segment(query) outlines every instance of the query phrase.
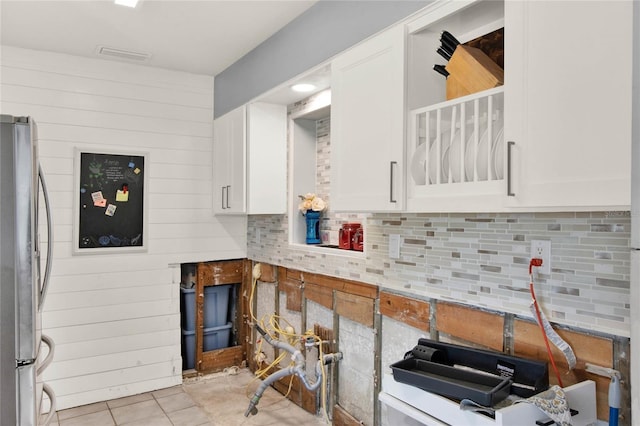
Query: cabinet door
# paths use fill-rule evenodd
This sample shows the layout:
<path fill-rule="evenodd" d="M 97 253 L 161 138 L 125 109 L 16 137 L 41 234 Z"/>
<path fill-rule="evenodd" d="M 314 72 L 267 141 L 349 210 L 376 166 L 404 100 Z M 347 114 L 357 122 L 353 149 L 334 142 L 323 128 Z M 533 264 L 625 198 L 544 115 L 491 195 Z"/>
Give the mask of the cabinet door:
<path fill-rule="evenodd" d="M 230 119 L 227 114 L 213 121 L 214 123 L 213 154 L 213 208 L 214 214 L 223 214 L 226 203 L 226 187 L 228 180 L 228 169 L 226 166 L 228 158 L 228 152 Z"/>
<path fill-rule="evenodd" d="M 247 214 L 282 214 L 286 213 L 287 177 L 287 111 L 285 105 L 272 104 L 258 102 L 248 105 L 247 123 L 248 133 L 247 153 L 248 157 L 247 170 L 247 189 L 248 193 Z"/>
<path fill-rule="evenodd" d="M 213 205 L 215 214 L 236 214 L 246 212 L 245 181 L 246 160 L 245 149 L 245 106 L 234 110 L 215 120 L 214 127 L 213 163 L 214 167 L 214 201 Z"/>
<path fill-rule="evenodd" d="M 403 209 L 404 186 L 403 180 L 404 112 L 404 26 L 397 26 L 345 52 L 332 62 L 331 158 L 331 209 L 339 211 L 394 211 Z"/>
<path fill-rule="evenodd" d="M 630 205 L 631 80 L 632 1 L 556 1 L 522 2 L 506 2 L 505 9 L 505 132 L 506 140 L 514 142 L 511 151 L 513 163 L 511 189 L 516 195 L 507 197 L 507 204 L 514 207 L 553 209 L 599 209 L 624 208 Z"/>

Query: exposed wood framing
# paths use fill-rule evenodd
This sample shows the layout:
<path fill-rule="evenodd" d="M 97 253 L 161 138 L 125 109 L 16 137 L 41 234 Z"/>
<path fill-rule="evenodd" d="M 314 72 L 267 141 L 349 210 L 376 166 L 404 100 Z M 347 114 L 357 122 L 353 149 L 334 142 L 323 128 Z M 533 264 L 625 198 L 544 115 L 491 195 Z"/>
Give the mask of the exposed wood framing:
<path fill-rule="evenodd" d="M 327 330 L 315 324 L 314 332 L 324 340 L 335 341 L 333 347 L 324 347 L 325 353 L 339 351 L 339 319 L 344 316 L 381 332 L 381 321 L 375 322 L 376 313 L 380 314 L 429 333 L 432 339 L 440 341 L 440 334 L 464 344 L 483 347 L 521 357 L 548 361 L 546 349 L 537 324 L 510 314 L 493 313 L 472 307 L 435 300 L 425 301 L 385 291 L 378 292 L 377 286 L 280 267 L 276 268 L 263 263 L 261 282 L 276 282 L 276 288 L 286 293 L 287 309 L 301 312 L 307 300 L 311 300 L 334 312 L 333 330 Z M 585 372 L 585 362 L 619 369 L 628 375 L 628 366 L 614 356 L 616 348 L 621 352 L 629 352 L 629 339 L 614 342 L 612 338 L 595 336 L 577 331 L 557 329 L 558 333 L 572 346 L 578 359 L 578 366 L 570 372 L 563 357 L 554 347 L 554 359 L 563 373 L 562 381 L 565 386 L 588 379 L 596 382 L 597 411 L 599 419 L 608 419 L 608 401 L 607 394 L 609 379 Z M 332 369 L 332 399 L 330 409 L 333 413 L 333 424 L 350 426 L 363 424 L 337 404 L 337 393 L 338 369 Z M 310 392 L 294 378 L 291 399 L 309 411 L 315 413 L 317 406 L 316 393 Z M 242 299 L 245 336 L 251 336 L 248 318 L 248 299 L 251 283 L 250 277 L 243 285 Z M 211 267 L 204 278 L 215 283 L 228 273 Z M 252 358 L 252 343 L 245 339 L 246 346 L 241 345 L 242 354 L 256 370 Z M 230 354 L 222 353 L 217 358 L 235 360 L 232 348 L 228 348 Z M 286 379 L 275 387 L 286 391 L 290 382 Z M 550 383 L 556 383 L 555 377 L 550 368 Z M 620 414 L 626 413 L 624 405 Z"/>
<path fill-rule="evenodd" d="M 455 304 L 441 302 L 437 304 L 436 314 L 438 331 L 494 350 L 502 352 L 503 348 L 503 340 L 504 316 L 488 312 Z"/>
<path fill-rule="evenodd" d="M 285 377 L 274 383 L 273 387 L 279 392 L 297 405 L 302 407 L 301 387 L 303 388 L 305 386 L 301 386 L 300 379 L 296 376 L 292 375 L 292 376 Z M 280 370 L 278 369 L 274 369 L 274 372 Z"/>
<path fill-rule="evenodd" d="M 306 285 L 310 283 L 319 285 L 319 286 L 337 290 L 345 293 L 357 295 L 373 299 L 377 298 L 378 292 L 378 287 L 374 285 L 317 274 L 304 272 L 288 269 L 286 278 L 294 280 L 303 281 Z"/>
<path fill-rule="evenodd" d="M 297 376 L 290 376 L 281 379 L 273 384 L 274 389 L 275 389 L 294 403 L 312 414 L 316 414 L 318 409 L 318 396 L 319 390 L 313 392 L 308 390 L 301 382 Z M 274 368 L 270 373 L 271 375 L 282 368 Z M 266 362 L 261 367 L 266 367 Z"/>
<path fill-rule="evenodd" d="M 281 379 L 272 386 L 283 395 L 286 395 L 288 399 L 305 410 L 313 414 L 317 414 L 317 394 L 319 391 L 315 392 L 311 392 L 302 384 L 300 379 L 296 376 L 290 376 Z"/>
<path fill-rule="evenodd" d="M 331 353 L 335 352 L 336 344 L 334 338 L 334 334 L 332 329 L 325 328 L 318 324 L 314 324 L 313 329 L 315 335 L 316 335 L 323 341 L 322 346 L 323 353 L 328 354 L 326 353 Z"/>
<path fill-rule="evenodd" d="M 221 371 L 225 368 L 232 366 L 240 366 L 242 363 L 244 350 L 242 346 L 232 346 L 234 347 L 225 348 L 204 352 L 202 354 L 202 360 L 200 372 L 217 372 Z"/>
<path fill-rule="evenodd" d="M 301 407 L 308 412 L 313 414 L 317 414 L 318 410 L 318 396 L 322 390 L 318 390 L 313 392 L 307 389 L 306 387 L 302 386 L 301 393 Z"/>
<path fill-rule="evenodd" d="M 279 317 L 281 312 L 280 311 L 280 304 L 279 283 L 277 279 L 276 279 L 274 283 L 274 311 L 275 315 Z M 280 353 L 281 349 L 277 347 L 273 347 L 274 355 L 274 359 L 277 359 L 280 355 Z"/>
<path fill-rule="evenodd" d="M 243 360 L 246 362 L 250 362 L 253 358 L 251 351 L 252 347 L 250 340 L 253 334 L 253 329 L 250 317 L 249 302 L 249 294 L 252 283 L 252 262 L 249 260 L 245 260 L 243 264 L 243 279 L 242 284 L 238 292 L 238 309 L 236 321 L 238 333 L 237 340 L 238 344 L 242 346 L 243 350 Z"/>
<path fill-rule="evenodd" d="M 279 290 L 286 293 L 286 308 L 291 311 L 302 312 L 302 282 L 298 280 L 293 280 L 286 277 L 286 268 L 280 266 L 279 271 L 279 277 L 285 277 L 279 279 Z"/>
<path fill-rule="evenodd" d="M 280 313 L 280 301 L 279 294 L 281 291 L 286 293 L 286 308 L 293 311 L 301 312 L 302 308 L 302 295 L 300 281 L 290 280 L 286 280 L 286 275 L 287 269 L 283 267 L 276 267 L 268 264 L 260 263 L 261 273 L 259 281 L 265 283 L 274 283 L 274 311 L 278 316 Z M 302 385 L 300 379 L 296 376 L 290 376 L 284 378 L 273 384 L 274 388 L 294 403 L 310 412 L 315 414 L 317 410 L 316 398 L 316 393 L 308 390 Z M 252 371 L 256 371 L 258 366 L 253 358 L 253 351 L 255 339 L 255 330 L 252 339 L 248 344 L 249 348 L 249 365 Z M 254 294 L 254 313 L 257 306 L 257 298 Z M 282 368 L 276 366 L 270 373 L 270 375 Z M 279 353 L 278 349 L 274 347 L 274 356 L 277 357 Z M 247 293 L 250 293 L 252 282 L 248 287 Z M 263 362 L 261 368 L 267 367 Z"/>
<path fill-rule="evenodd" d="M 375 299 L 357 295 L 345 293 L 341 291 L 336 291 L 336 310 L 338 314 L 369 327 L 373 327 L 374 323 L 374 305 Z"/>
<path fill-rule="evenodd" d="M 277 272 L 278 267 L 268 264 L 260 263 L 261 270 L 261 274 L 259 280 L 268 283 L 272 283 L 276 282 L 277 278 Z M 283 269 L 282 267 L 279 269 Z"/>
<path fill-rule="evenodd" d="M 373 328 L 374 301 L 378 296 L 378 290 L 377 286 L 316 274 L 287 269 L 283 280 L 287 289 L 287 303 L 289 303 L 289 290 L 292 295 L 292 304 L 296 303 L 299 296 L 295 288 L 296 284 L 305 288 L 304 297 L 317 303 L 329 309 L 333 309 L 333 291 L 336 291 L 336 309 L 338 314 Z"/>
<path fill-rule="evenodd" d="M 350 414 L 342 407 L 336 404 L 333 410 L 333 426 L 359 426 L 363 424 L 362 422 L 358 420 Z"/>
<path fill-rule="evenodd" d="M 230 261 L 206 262 L 198 263 L 197 268 L 196 291 L 196 308 L 195 339 L 196 355 L 195 368 L 199 373 L 220 371 L 228 366 L 240 365 L 245 358 L 246 349 L 244 345 L 204 352 L 203 348 L 204 318 L 204 289 L 208 286 L 234 284 L 243 288 L 245 264 L 245 260 L 232 260 Z M 238 331 L 241 342 L 243 338 L 244 327 L 240 327 Z M 243 316 L 242 306 L 237 316 Z M 242 290 L 237 292 L 242 295 Z"/>
<path fill-rule="evenodd" d="M 287 294 L 287 305 L 291 304 L 292 310 L 301 311 L 302 295 L 299 291 L 304 285 L 304 297 L 317 303 L 329 309 L 333 309 L 333 292 L 336 291 L 337 300 L 336 307 L 339 314 L 368 326 L 373 327 L 374 300 L 378 297 L 378 290 L 376 286 L 343 279 L 298 271 L 287 268 L 285 273 L 281 274 L 280 284 Z M 298 309 L 298 299 L 300 304 Z"/>
<path fill-rule="evenodd" d="M 381 314 L 429 333 L 430 323 L 429 319 L 430 311 L 430 304 L 429 302 L 416 299 L 391 293 L 384 291 L 380 291 L 379 308 Z"/>
<path fill-rule="evenodd" d="M 605 367 L 613 368 L 613 343 L 611 339 L 589 335 L 582 333 L 556 328 L 557 333 L 572 347 L 577 359 L 576 369 L 570 370 L 563 354 L 552 345 L 552 354 L 560 372 L 563 385 L 567 386 L 585 380 L 594 380 L 596 384 L 597 414 L 599 419 L 608 419 L 608 393 L 609 379 L 585 372 L 585 362 Z M 516 318 L 514 322 L 514 355 L 518 356 L 546 361 L 549 360 L 541 331 L 536 323 Z M 549 371 L 549 380 L 551 384 L 556 384 L 557 380 L 550 366 Z"/>
<path fill-rule="evenodd" d="M 320 286 L 320 285 L 310 283 L 305 285 L 304 290 L 304 295 L 306 299 L 311 300 L 323 306 L 328 309 L 333 310 L 333 290 L 329 288 Z"/>
<path fill-rule="evenodd" d="M 202 262 L 197 264 L 197 284 L 205 286 L 231 284 L 242 282 L 243 272 L 243 266 L 244 260 L 240 259 L 236 260 L 211 262 Z"/>

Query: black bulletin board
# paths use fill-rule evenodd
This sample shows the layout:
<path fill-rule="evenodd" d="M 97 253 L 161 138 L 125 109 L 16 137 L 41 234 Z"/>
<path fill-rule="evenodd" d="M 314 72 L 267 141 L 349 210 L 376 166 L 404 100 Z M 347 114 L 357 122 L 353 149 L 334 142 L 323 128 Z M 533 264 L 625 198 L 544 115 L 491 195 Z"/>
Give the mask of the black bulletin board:
<path fill-rule="evenodd" d="M 74 228 L 76 253 L 134 251 L 145 250 L 145 188 L 147 159 L 145 154 L 119 154 L 78 151 L 76 155 L 77 220 Z"/>

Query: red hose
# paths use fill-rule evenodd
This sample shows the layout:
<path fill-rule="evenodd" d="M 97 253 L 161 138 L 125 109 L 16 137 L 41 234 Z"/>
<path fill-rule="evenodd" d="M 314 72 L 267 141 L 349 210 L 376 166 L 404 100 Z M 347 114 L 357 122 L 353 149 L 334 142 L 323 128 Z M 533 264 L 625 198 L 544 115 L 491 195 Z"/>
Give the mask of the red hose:
<path fill-rule="evenodd" d="M 529 288 L 532 297 L 537 319 L 538 324 L 541 330 L 546 347 L 548 355 L 557 379 L 559 386 L 563 388 L 563 384 L 557 367 L 554 360 L 549 342 L 548 337 L 545 331 L 540 312 L 540 310 L 535 294 L 533 284 L 532 266 L 538 267 L 542 265 L 542 259 L 531 259 L 530 266 L 529 264 L 530 282 Z"/>

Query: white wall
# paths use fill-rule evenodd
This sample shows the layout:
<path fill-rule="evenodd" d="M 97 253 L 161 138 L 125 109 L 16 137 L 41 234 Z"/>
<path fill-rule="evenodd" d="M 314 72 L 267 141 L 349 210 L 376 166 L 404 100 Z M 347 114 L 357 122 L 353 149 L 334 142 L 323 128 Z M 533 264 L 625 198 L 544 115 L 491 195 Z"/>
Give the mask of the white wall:
<path fill-rule="evenodd" d="M 179 296 L 179 263 L 246 257 L 246 217 L 213 218 L 212 213 L 212 161 L 213 77 L 189 74 L 117 62 L 90 59 L 2 46 L 0 65 L 0 113 L 16 115 L 32 115 L 38 124 L 41 161 L 51 195 L 54 226 L 54 257 L 51 286 L 43 317 L 43 330 L 57 342 L 54 362 L 45 372 L 45 380 L 50 383 L 58 398 L 58 408 L 66 408 L 170 386 L 181 383 Z M 73 171 L 74 147 L 149 152 L 147 253 L 122 255 L 112 253 L 72 256 L 73 201 L 75 196 Z"/>

